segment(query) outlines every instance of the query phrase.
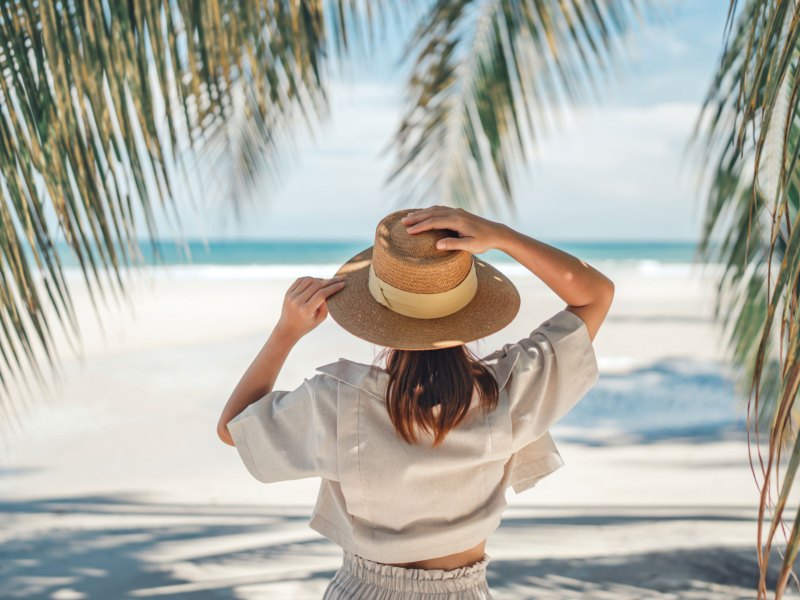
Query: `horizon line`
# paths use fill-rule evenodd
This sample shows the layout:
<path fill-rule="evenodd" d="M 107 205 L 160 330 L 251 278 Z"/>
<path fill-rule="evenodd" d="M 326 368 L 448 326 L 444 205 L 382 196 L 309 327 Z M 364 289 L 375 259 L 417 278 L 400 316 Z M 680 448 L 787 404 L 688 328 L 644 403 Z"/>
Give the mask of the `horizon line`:
<path fill-rule="evenodd" d="M 327 243 L 331 244 L 342 243 L 361 244 L 368 246 L 374 244 L 374 239 L 358 238 L 321 238 L 299 237 L 294 238 L 272 237 L 189 237 L 185 238 L 165 237 L 158 238 L 134 238 L 137 243 L 145 246 L 154 243 L 216 243 L 223 242 L 227 243 L 234 242 L 295 243 Z M 700 240 L 696 238 L 658 238 L 654 239 L 640 238 L 577 238 L 569 239 L 565 238 L 547 240 L 543 238 L 536 238 L 549 244 L 558 244 L 562 243 L 573 244 L 617 243 L 640 244 L 699 244 Z M 59 244 L 68 244 L 64 239 L 54 241 Z"/>

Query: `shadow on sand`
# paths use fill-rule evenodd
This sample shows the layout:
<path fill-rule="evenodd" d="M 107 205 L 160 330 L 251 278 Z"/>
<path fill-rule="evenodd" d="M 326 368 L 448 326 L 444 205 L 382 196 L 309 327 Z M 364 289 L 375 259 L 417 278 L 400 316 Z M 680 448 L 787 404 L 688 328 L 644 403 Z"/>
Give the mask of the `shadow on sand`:
<path fill-rule="evenodd" d="M 594 447 L 603 447 L 636 444 L 682 443 L 703 444 L 746 439 L 746 405 L 736 399 L 733 382 L 724 365 L 716 361 L 707 361 L 675 357 L 663 359 L 651 364 L 616 373 L 603 373 L 595 385 L 564 418 L 557 423 L 553 430 L 557 440 Z"/>
<path fill-rule="evenodd" d="M 111 599 L 154 597 L 183 598 L 319 598 L 341 562 L 341 549 L 306 527 L 310 508 L 167 504 L 139 502 L 123 496 L 88 496 L 40 500 L 0 502 L 4 539 L 0 551 L 0 598 Z M 692 549 L 668 549 L 650 553 L 569 558 L 531 559 L 523 555 L 509 558 L 506 548 L 513 549 L 537 527 L 571 528 L 572 533 L 585 531 L 590 536 L 604 535 L 597 527 L 625 527 L 628 521 L 662 523 L 667 519 L 660 511 L 641 508 L 636 516 L 623 517 L 601 509 L 588 516 L 505 519 L 490 541 L 492 547 L 504 549 L 505 558 L 491 560 L 487 577 L 496 599 L 584 600 L 641 600 L 647 598 L 730 600 L 753 598 L 752 588 L 758 572 L 753 548 L 717 546 Z M 682 514 L 671 517 L 680 521 L 744 520 L 721 509 L 716 515 L 712 507 L 699 514 Z"/>

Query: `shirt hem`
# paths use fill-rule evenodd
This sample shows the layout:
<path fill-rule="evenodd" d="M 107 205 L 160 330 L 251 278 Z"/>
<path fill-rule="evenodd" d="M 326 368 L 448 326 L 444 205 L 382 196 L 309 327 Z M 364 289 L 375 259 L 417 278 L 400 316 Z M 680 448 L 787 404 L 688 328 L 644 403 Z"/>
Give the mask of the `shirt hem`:
<path fill-rule="evenodd" d="M 371 550 L 357 544 L 352 538 L 352 532 L 346 532 L 319 515 L 315 513 L 309 522 L 309 527 L 351 553 L 359 555 L 369 560 L 384 563 L 397 563 L 410 562 L 440 557 L 466 550 L 473 547 L 486 538 L 499 527 L 500 519 L 496 522 L 484 523 L 482 527 L 476 527 L 472 534 L 440 544 L 432 544 L 426 541 L 411 548 L 400 550 L 396 549 L 398 542 L 393 542 L 392 552 L 386 552 Z"/>

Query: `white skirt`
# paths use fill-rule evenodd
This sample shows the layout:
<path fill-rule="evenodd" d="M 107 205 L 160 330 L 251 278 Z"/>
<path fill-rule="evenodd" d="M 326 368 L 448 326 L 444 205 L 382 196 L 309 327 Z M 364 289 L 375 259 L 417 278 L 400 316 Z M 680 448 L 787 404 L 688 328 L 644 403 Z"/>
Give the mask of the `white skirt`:
<path fill-rule="evenodd" d="M 322 600 L 413 600 L 492 600 L 486 577 L 486 568 L 492 557 L 485 553 L 483 559 L 471 565 L 450 570 L 407 568 L 393 566 L 375 562 L 343 550 L 343 562 L 326 589 Z"/>

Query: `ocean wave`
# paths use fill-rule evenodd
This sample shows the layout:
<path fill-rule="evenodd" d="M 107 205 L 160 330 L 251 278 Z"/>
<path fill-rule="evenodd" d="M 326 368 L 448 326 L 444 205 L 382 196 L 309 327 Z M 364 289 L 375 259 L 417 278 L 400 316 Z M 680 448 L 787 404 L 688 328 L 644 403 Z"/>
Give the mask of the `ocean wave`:
<path fill-rule="evenodd" d="M 126 274 L 141 274 L 159 279 L 262 280 L 284 280 L 307 276 L 326 278 L 334 275 L 342 263 L 319 264 L 315 262 L 306 264 L 255 264 L 233 265 L 202 264 L 170 265 L 149 265 L 132 269 L 121 269 Z M 708 264 L 664 262 L 650 259 L 639 260 L 631 259 L 615 260 L 595 260 L 592 265 L 602 272 L 636 276 L 644 278 L 685 277 L 699 275 L 701 268 L 710 273 L 717 273 L 722 269 L 722 265 Z M 516 262 L 496 262 L 489 263 L 509 277 L 522 277 L 530 274 L 527 268 Z M 69 278 L 84 278 L 81 269 L 77 267 L 64 267 L 64 275 Z"/>

